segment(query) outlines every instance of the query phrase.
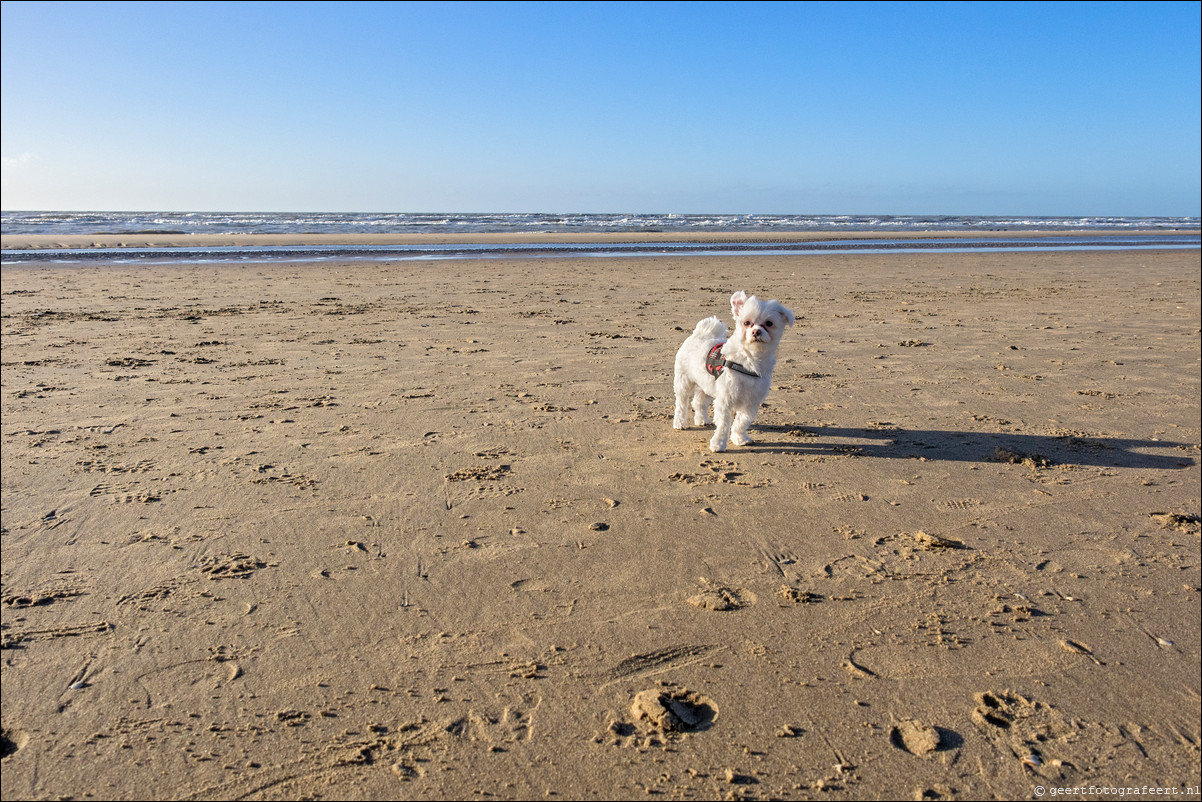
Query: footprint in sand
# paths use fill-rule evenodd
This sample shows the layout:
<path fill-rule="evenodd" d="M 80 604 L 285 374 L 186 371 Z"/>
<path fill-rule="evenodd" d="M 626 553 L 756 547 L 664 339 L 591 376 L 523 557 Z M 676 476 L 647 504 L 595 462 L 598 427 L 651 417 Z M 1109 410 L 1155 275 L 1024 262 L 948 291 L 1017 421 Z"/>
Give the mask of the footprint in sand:
<path fill-rule="evenodd" d="M 972 720 L 982 734 L 991 741 L 1003 761 L 997 768 L 1004 774 L 1023 776 L 1033 773 L 1049 780 L 1068 781 L 1092 760 L 1104 761 L 1105 755 L 1119 749 L 1132 747 L 1131 740 L 1121 727 L 1067 719 L 1051 705 L 1025 697 L 1016 692 L 980 692 L 973 697 L 976 705 L 972 713 Z"/>
<path fill-rule="evenodd" d="M 890 729 L 890 742 L 897 748 L 919 757 L 925 757 L 948 745 L 954 740 L 954 733 L 929 725 L 917 720 L 905 720 Z"/>
<path fill-rule="evenodd" d="M 262 568 L 270 567 L 268 562 L 241 553 L 214 556 L 204 559 L 199 567 L 200 572 L 207 575 L 210 580 L 235 579 L 241 579 L 249 577 Z"/>
<path fill-rule="evenodd" d="M 684 734 L 703 731 L 710 728 L 718 716 L 718 708 L 712 699 L 665 682 L 662 687 L 640 691 L 635 695 L 630 708 L 631 721 L 616 719 L 609 724 L 607 732 L 594 738 L 594 743 L 606 743 L 613 746 L 636 746 L 641 748 L 666 745 Z"/>
<path fill-rule="evenodd" d="M 741 588 L 732 588 L 725 586 L 709 586 L 700 593 L 687 598 L 689 604 L 702 609 L 717 611 L 728 611 L 740 609 L 754 604 L 756 599 L 752 592 Z"/>
<path fill-rule="evenodd" d="M 982 501 L 972 498 L 962 499 L 948 500 L 940 503 L 939 506 L 949 510 L 967 510 L 983 505 Z"/>
<path fill-rule="evenodd" d="M 1198 515 L 1174 513 L 1155 512 L 1150 513 L 1150 517 L 1158 522 L 1163 528 L 1183 532 L 1189 534 L 1199 534 L 1202 530 L 1202 519 Z"/>
<path fill-rule="evenodd" d="M 4 759 L 16 753 L 24 744 L 29 739 L 25 734 L 16 732 L 7 728 L 3 728 L 0 732 L 0 759 Z"/>
<path fill-rule="evenodd" d="M 631 707 L 631 712 L 634 719 L 656 730 L 666 733 L 693 732 L 707 729 L 717 717 L 718 711 L 712 700 L 685 688 L 673 689 L 652 689 L 639 692 L 635 697 Z"/>

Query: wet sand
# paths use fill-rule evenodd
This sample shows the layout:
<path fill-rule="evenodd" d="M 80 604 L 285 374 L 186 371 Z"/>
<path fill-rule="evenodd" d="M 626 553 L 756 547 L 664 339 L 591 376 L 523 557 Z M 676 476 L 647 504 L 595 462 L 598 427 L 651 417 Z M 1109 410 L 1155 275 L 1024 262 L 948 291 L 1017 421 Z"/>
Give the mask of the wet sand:
<path fill-rule="evenodd" d="M 506 260 L 349 264 L 3 267 L 2 798 L 347 799 L 374 798 L 1026 798 L 1070 786 L 1198 789 L 1200 778 L 1200 264 L 1196 250 Z M 780 346 L 773 390 L 746 447 L 710 454 L 705 429 L 672 430 L 672 355 L 700 317 L 727 316 L 734 289 L 782 300 L 799 318 Z"/>
<path fill-rule="evenodd" d="M 712 231 L 580 232 L 361 234 L 181 234 L 163 233 L 72 235 L 0 235 L 0 248 L 7 250 L 26 250 L 106 248 L 180 248 L 356 245 L 360 246 L 477 244 L 526 244 L 691 242 L 698 243 L 814 242 L 837 240 L 903 240 L 987 238 L 991 239 L 1077 237 L 1100 239 L 1155 235 L 1198 235 L 1198 229 L 1035 231 L 998 229 L 993 231 L 899 231 L 888 234 L 860 231 L 794 231 L 730 232 Z"/>

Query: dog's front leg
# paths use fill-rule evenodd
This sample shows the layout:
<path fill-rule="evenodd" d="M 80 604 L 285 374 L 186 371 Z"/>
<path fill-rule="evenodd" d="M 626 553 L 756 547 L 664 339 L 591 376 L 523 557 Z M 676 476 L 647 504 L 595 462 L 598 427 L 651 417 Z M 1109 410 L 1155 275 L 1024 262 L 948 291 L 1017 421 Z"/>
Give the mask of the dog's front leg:
<path fill-rule="evenodd" d="M 755 411 L 748 412 L 740 410 L 734 417 L 732 427 L 730 442 L 737 446 L 749 445 L 753 442 L 748 433 L 749 428 L 755 418 Z"/>
<path fill-rule="evenodd" d="M 728 445 L 732 424 L 732 410 L 729 403 L 720 392 L 714 403 L 714 412 L 715 432 L 710 441 L 710 451 L 715 452 L 724 452 Z"/>

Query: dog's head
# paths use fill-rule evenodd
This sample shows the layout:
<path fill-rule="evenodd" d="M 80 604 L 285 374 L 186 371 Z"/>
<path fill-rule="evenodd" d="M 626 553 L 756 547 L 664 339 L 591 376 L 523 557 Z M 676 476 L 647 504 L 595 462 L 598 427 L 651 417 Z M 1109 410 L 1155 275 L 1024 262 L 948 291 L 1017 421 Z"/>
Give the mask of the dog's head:
<path fill-rule="evenodd" d="M 748 297 L 743 291 L 737 291 L 731 298 L 731 307 L 735 325 L 735 331 L 732 336 L 742 347 L 752 352 L 774 351 L 786 328 L 795 324 L 795 317 L 793 312 L 775 300 L 764 302 L 753 296 Z"/>

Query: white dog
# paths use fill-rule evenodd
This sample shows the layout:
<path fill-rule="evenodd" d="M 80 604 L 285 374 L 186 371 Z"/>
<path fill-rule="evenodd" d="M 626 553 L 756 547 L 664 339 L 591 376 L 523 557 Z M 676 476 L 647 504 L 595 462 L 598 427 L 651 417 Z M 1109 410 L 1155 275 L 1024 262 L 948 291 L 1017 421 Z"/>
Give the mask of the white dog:
<path fill-rule="evenodd" d="M 795 323 L 794 314 L 775 300 L 764 302 L 741 291 L 731 296 L 731 308 L 736 327 L 735 337 L 731 337 L 727 328 L 716 316 L 700 321 L 678 351 L 675 360 L 675 402 L 674 429 L 688 428 L 688 409 L 691 403 L 695 425 L 704 426 L 710 422 L 707 412 L 710 401 L 714 403 L 715 431 L 710 442 L 710 451 L 725 452 L 729 441 L 739 446 L 752 443 L 747 432 L 769 391 L 776 350 L 785 329 Z"/>

